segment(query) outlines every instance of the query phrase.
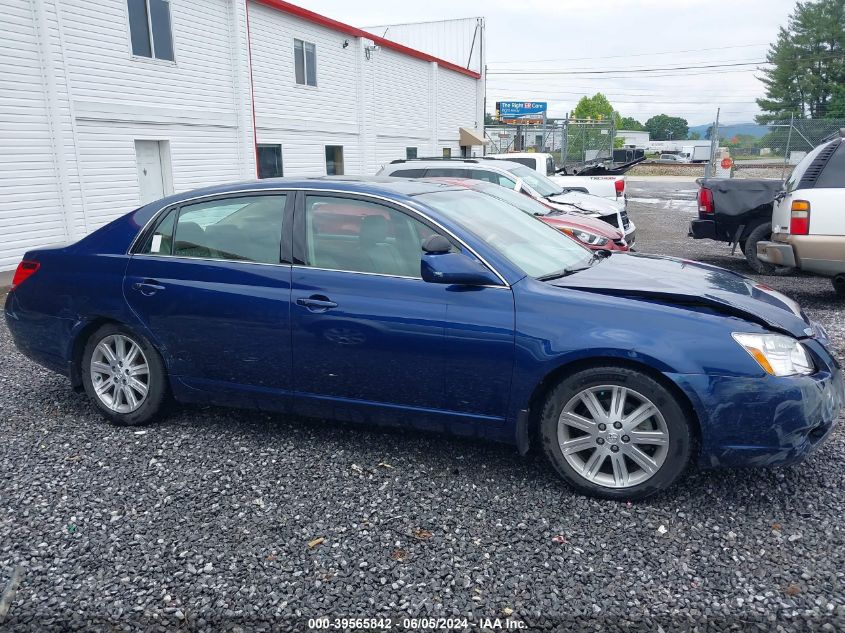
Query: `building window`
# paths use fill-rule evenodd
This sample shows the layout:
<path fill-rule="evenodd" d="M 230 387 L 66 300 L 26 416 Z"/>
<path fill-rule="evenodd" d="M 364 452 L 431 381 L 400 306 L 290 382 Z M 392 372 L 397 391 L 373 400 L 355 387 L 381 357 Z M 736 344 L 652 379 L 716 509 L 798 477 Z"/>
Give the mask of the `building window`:
<path fill-rule="evenodd" d="M 258 159 L 258 178 L 264 178 L 283 177 L 282 149 L 281 145 L 265 144 L 260 144 L 257 149 Z"/>
<path fill-rule="evenodd" d="M 451 158 L 451 148 L 449 147 L 444 147 L 442 150 L 442 156 L 445 158 Z"/>
<path fill-rule="evenodd" d="M 315 44 L 303 41 L 298 39 L 294 39 L 294 49 L 295 75 L 296 83 L 301 85 L 316 86 L 316 53 Z"/>
<path fill-rule="evenodd" d="M 326 160 L 326 171 L 327 175 L 343 175 L 344 171 L 343 146 L 326 146 L 325 150 Z"/>
<path fill-rule="evenodd" d="M 407 147 L 406 150 L 406 159 L 416 159 L 417 157 L 417 148 L 415 147 Z"/>
<path fill-rule="evenodd" d="M 169 0 L 127 0 L 131 42 L 133 55 L 173 61 L 174 57 L 171 26 L 170 5 Z"/>

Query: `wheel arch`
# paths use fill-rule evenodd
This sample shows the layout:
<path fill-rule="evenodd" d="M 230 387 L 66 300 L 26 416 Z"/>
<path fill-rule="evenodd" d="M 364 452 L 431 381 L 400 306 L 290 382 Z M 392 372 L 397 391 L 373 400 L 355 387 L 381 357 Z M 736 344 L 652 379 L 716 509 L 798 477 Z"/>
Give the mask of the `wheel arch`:
<path fill-rule="evenodd" d="M 92 334 L 101 327 L 108 324 L 115 324 L 135 332 L 135 328 L 128 324 L 116 318 L 104 316 L 97 316 L 89 319 L 73 333 L 71 341 L 71 347 L 69 356 L 70 360 L 70 376 L 71 384 L 74 390 L 79 391 L 83 389 L 81 364 L 86 344 Z"/>
<path fill-rule="evenodd" d="M 611 356 L 599 356 L 574 360 L 562 364 L 547 373 L 535 387 L 528 401 L 528 414 L 525 418 L 526 429 L 521 430 L 522 435 L 528 440 L 527 445 L 535 445 L 539 434 L 540 415 L 547 395 L 562 379 L 579 371 L 596 367 L 619 367 L 639 371 L 653 379 L 672 393 L 692 424 L 692 430 L 695 443 L 693 450 L 695 459 L 702 442 L 702 434 L 701 423 L 696 409 L 688 395 L 680 386 L 660 371 L 644 362 Z"/>
<path fill-rule="evenodd" d="M 772 215 L 767 216 L 761 215 L 749 219 L 740 237 L 740 241 L 747 241 L 753 231 L 763 224 L 767 224 L 771 225 L 772 221 Z"/>

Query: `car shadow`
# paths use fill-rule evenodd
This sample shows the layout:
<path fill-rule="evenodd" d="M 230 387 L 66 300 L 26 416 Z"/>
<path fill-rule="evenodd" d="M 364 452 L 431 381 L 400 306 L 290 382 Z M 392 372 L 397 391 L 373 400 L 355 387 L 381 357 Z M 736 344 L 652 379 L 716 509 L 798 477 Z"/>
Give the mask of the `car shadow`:
<path fill-rule="evenodd" d="M 464 437 L 396 426 L 384 426 L 361 422 L 345 422 L 261 412 L 192 405 L 180 407 L 159 425 L 165 428 L 183 428 L 187 426 L 223 434 L 236 433 L 261 445 L 293 443 L 306 439 L 320 456 L 341 450 L 354 462 L 376 468 L 385 458 L 395 465 L 424 470 L 430 477 L 440 479 L 458 478 L 479 485 L 501 488 L 503 494 L 516 489 L 528 488 L 559 494 L 566 499 L 583 499 L 581 495 L 568 487 L 546 461 L 536 443 L 526 456 L 520 456 L 513 446 L 473 437 Z M 694 464 L 671 489 L 636 505 L 661 507 L 708 504 L 798 506 L 804 490 L 811 496 L 819 481 L 813 474 L 815 460 L 830 459 L 824 446 L 806 461 L 792 466 L 763 468 L 703 469 Z M 616 504 L 620 502 L 592 499 L 597 504 Z"/>

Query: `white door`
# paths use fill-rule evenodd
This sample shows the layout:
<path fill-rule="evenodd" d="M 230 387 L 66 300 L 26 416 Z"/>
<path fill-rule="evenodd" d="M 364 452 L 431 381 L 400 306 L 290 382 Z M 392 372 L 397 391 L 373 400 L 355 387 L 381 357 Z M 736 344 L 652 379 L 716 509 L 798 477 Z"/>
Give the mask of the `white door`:
<path fill-rule="evenodd" d="M 135 140 L 136 158 L 140 192 L 140 201 L 142 205 L 162 198 L 166 196 L 165 177 L 162 157 L 162 142 L 151 140 Z"/>

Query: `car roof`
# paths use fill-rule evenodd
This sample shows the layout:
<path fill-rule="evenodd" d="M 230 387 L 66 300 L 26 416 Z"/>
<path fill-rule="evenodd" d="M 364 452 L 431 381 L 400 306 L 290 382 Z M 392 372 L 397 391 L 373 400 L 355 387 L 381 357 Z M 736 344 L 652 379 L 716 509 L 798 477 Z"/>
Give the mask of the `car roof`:
<path fill-rule="evenodd" d="M 322 176 L 309 178 L 295 178 L 291 177 L 263 179 L 223 184 L 187 191 L 148 203 L 130 213 L 136 222 L 143 226 L 162 209 L 196 199 L 237 193 L 246 194 L 283 189 L 369 194 L 388 198 L 397 201 L 411 202 L 416 195 L 448 190 L 467 189 L 456 183 L 448 184 L 421 179 L 393 178 L 381 176 L 363 177 L 341 176 Z"/>
<path fill-rule="evenodd" d="M 452 167 L 456 169 L 466 168 L 468 166 L 473 166 L 496 169 L 507 171 L 515 167 L 525 167 L 520 163 L 496 158 L 480 157 L 461 159 L 462 158 L 444 160 L 436 158 L 428 159 L 403 159 L 398 161 L 394 161 L 385 166 L 385 170 L 396 171 L 401 169 L 426 168 L 436 167 L 439 168 L 447 168 Z"/>
<path fill-rule="evenodd" d="M 497 157 L 502 156 L 510 156 L 518 158 L 538 158 L 542 157 L 544 161 L 545 158 L 551 156 L 551 153 L 535 152 L 508 152 L 510 153 L 494 154 L 489 156 L 493 156 Z"/>
<path fill-rule="evenodd" d="M 392 197 L 406 198 L 417 195 L 455 187 L 423 179 L 411 179 L 376 176 L 365 177 L 359 176 L 323 176 L 307 178 L 296 178 L 292 177 L 272 178 L 223 184 L 193 190 L 173 195 L 154 203 L 159 207 L 166 206 L 190 199 L 220 194 L 257 192 L 282 188 L 291 189 L 323 190 L 337 192 L 380 194 L 387 194 Z"/>

